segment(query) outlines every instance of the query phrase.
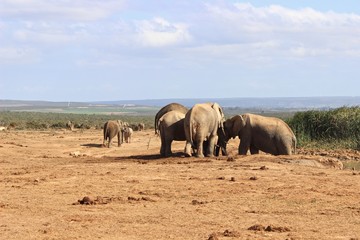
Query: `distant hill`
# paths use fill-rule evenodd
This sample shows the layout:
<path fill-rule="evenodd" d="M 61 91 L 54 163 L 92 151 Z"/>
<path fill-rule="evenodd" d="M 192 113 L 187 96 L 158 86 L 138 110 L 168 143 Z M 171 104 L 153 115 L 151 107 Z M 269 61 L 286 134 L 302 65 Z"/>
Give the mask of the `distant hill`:
<path fill-rule="evenodd" d="M 138 100 L 106 101 L 108 102 L 94 102 L 94 104 L 130 105 L 135 105 L 152 106 L 161 107 L 172 102 L 176 102 L 184 105 L 190 107 L 197 103 L 206 102 L 218 102 L 222 107 L 231 108 L 252 108 L 275 109 L 323 109 L 336 108 L 344 106 L 360 106 L 360 96 L 355 97 L 303 97 L 263 98 L 219 98 L 197 99 L 160 99 Z"/>
<path fill-rule="evenodd" d="M 136 100 L 103 101 L 85 102 L 61 102 L 39 101 L 4 100 L 0 100 L 0 111 L 29 111 L 52 112 L 77 113 L 127 114 L 138 113 L 145 113 L 152 114 L 162 107 L 172 102 L 177 102 L 191 108 L 195 103 L 210 102 L 218 102 L 223 108 L 234 109 L 244 109 L 242 110 L 254 109 L 257 111 L 298 111 L 312 109 L 331 109 L 345 106 L 349 107 L 354 106 L 360 106 L 360 96 L 355 97 L 308 97 L 270 98 L 235 98 L 179 99 L 158 99 Z"/>

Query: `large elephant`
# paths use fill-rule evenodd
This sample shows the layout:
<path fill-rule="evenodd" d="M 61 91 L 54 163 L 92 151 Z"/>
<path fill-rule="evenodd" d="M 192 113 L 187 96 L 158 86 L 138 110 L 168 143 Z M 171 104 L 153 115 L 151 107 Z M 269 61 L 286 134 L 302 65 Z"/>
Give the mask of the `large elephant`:
<path fill-rule="evenodd" d="M 259 150 L 275 155 L 292 155 L 292 147 L 294 151 L 296 155 L 296 138 L 290 127 L 282 120 L 274 117 L 268 117 L 252 114 L 244 114 L 242 115 L 237 115 L 225 121 L 224 125 L 228 138 L 234 138 L 238 136 L 240 140 L 238 151 L 239 155 L 246 155 L 249 149 L 251 154 L 258 154 Z"/>
<path fill-rule="evenodd" d="M 188 111 L 188 108 L 178 103 L 171 103 L 161 108 L 157 113 L 155 117 L 155 134 L 157 134 L 159 133 L 159 129 L 158 125 L 159 123 L 159 119 L 166 113 L 174 110 L 184 114 Z"/>
<path fill-rule="evenodd" d="M 203 143 L 207 140 L 208 142 L 207 149 L 205 149 L 205 155 L 211 157 L 214 153 L 215 145 L 218 141 L 218 130 L 224 131 L 223 124 L 225 120 L 224 114 L 222 109 L 219 104 L 215 103 L 204 103 L 200 104 L 196 104 L 186 113 L 184 123 L 184 127 L 186 138 L 185 154 L 188 156 L 191 156 L 191 147 L 196 148 L 196 157 L 204 157 Z"/>
<path fill-rule="evenodd" d="M 162 157 L 168 157 L 172 155 L 171 147 L 172 141 L 186 141 L 186 137 L 185 133 L 184 124 L 185 114 L 174 110 L 164 114 L 159 120 L 158 126 L 159 128 L 161 139 L 161 144 L 160 153 Z M 220 148 L 223 155 L 227 155 L 226 150 L 226 143 L 222 137 L 220 143 L 220 137 L 218 143 L 215 148 L 215 152 L 216 156 L 219 156 Z M 208 145 L 208 141 L 203 141 L 203 149 L 207 149 Z M 196 142 L 194 141 L 193 152 L 197 146 Z M 224 132 L 218 130 L 218 134 L 222 134 L 219 132 Z"/>
<path fill-rule="evenodd" d="M 121 146 L 121 144 L 123 140 L 123 135 L 121 130 L 123 126 L 123 125 L 122 121 L 118 120 L 115 121 L 111 120 L 109 121 L 108 121 L 104 124 L 103 133 L 104 137 L 103 142 L 103 146 L 106 146 L 106 141 L 108 141 L 108 143 L 107 147 L 110 147 L 112 142 L 112 140 L 117 134 L 118 140 L 118 146 Z"/>
<path fill-rule="evenodd" d="M 184 141 L 186 140 L 184 128 L 184 122 L 185 114 L 181 112 L 173 110 L 166 113 L 160 118 L 158 124 L 158 128 L 160 132 L 161 142 L 160 154 L 162 157 L 166 157 L 171 156 L 172 153 L 171 148 L 172 141 Z"/>

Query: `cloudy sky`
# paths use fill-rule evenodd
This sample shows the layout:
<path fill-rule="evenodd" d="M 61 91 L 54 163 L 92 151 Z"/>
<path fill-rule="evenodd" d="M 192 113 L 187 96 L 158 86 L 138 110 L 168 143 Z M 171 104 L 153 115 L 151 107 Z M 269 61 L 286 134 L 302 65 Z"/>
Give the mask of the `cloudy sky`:
<path fill-rule="evenodd" d="M 325 0 L 310 1 L 266 0 L 243 1 L 236 0 L 58 0 L 0 0 L 0 99 L 67 101 L 87 101 L 180 98 L 274 97 L 341 96 L 360 96 L 360 1 L 354 0 L 331 1 Z"/>

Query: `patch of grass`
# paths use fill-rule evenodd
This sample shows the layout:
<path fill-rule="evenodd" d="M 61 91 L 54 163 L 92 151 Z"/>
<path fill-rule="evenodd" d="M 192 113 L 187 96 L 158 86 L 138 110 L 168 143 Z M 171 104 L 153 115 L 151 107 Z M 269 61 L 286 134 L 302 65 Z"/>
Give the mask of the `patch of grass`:
<path fill-rule="evenodd" d="M 326 111 L 309 111 L 296 113 L 292 118 L 287 121 L 289 125 L 294 131 L 294 132 L 297 137 L 299 146 L 305 146 L 310 145 L 316 147 L 321 144 L 322 148 L 327 147 L 332 148 L 343 148 L 360 149 L 360 107 L 344 107 Z"/>
<path fill-rule="evenodd" d="M 69 121 L 73 122 L 76 128 L 82 128 L 87 129 L 92 127 L 95 128 L 102 128 L 105 122 L 109 120 L 115 120 L 119 119 L 128 122 L 136 131 L 138 123 L 145 123 L 145 128 L 153 128 L 154 123 L 153 122 L 154 117 L 150 115 L 141 116 L 115 115 L 89 114 L 58 113 L 27 112 L 0 112 L 0 125 L 5 126 L 10 126 L 15 129 L 20 130 L 29 129 L 38 130 L 51 128 L 50 129 L 66 128 L 66 123 Z"/>

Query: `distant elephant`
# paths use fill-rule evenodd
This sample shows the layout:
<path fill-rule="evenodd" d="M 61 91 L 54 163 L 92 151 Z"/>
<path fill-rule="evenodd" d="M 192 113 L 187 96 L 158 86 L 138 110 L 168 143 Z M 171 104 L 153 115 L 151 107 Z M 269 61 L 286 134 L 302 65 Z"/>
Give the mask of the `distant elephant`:
<path fill-rule="evenodd" d="M 130 143 L 132 138 L 133 133 L 133 129 L 131 127 L 127 126 L 125 127 L 124 127 L 122 131 L 123 133 L 124 140 L 126 143 Z"/>
<path fill-rule="evenodd" d="M 145 130 L 145 124 L 143 123 L 139 123 L 138 126 L 137 126 L 139 131 L 141 131 Z"/>
<path fill-rule="evenodd" d="M 155 117 L 155 134 L 159 134 L 159 126 L 158 128 L 159 119 L 166 113 L 175 110 L 181 113 L 187 114 L 185 113 L 189 110 L 186 107 L 178 103 L 171 103 L 161 108 L 157 113 Z"/>
<path fill-rule="evenodd" d="M 66 124 L 66 127 L 70 129 L 69 130 L 73 131 L 74 129 L 74 123 L 69 120 Z"/>
<path fill-rule="evenodd" d="M 112 142 L 113 136 L 114 138 L 117 134 L 118 140 L 118 146 L 121 146 L 122 140 L 123 142 L 121 127 L 122 129 L 123 125 L 122 121 L 119 120 L 115 121 L 109 120 L 111 121 L 107 121 L 104 125 L 103 133 L 104 137 L 103 142 L 103 146 L 106 146 L 106 141 L 108 141 L 108 143 L 107 147 L 110 147 Z"/>
<path fill-rule="evenodd" d="M 259 150 L 275 155 L 292 155 L 292 147 L 294 150 L 294 154 L 296 154 L 296 138 L 290 127 L 282 120 L 274 117 L 268 117 L 252 114 L 245 114 L 241 115 L 237 115 L 225 121 L 224 126 L 229 139 L 238 136 L 240 140 L 238 151 L 239 155 L 246 155 L 249 148 L 251 154 L 258 154 Z"/>
<path fill-rule="evenodd" d="M 225 120 L 224 114 L 222 109 L 219 104 L 215 103 L 203 103 L 201 104 L 196 104 L 186 113 L 184 123 L 184 127 L 186 138 L 185 154 L 188 156 L 191 156 L 191 147 L 197 148 L 196 155 L 198 157 L 204 157 L 203 143 L 207 140 L 209 142 L 206 150 L 204 155 L 212 157 L 214 153 L 215 145 L 218 141 L 218 130 L 224 131 L 223 124 Z"/>
<path fill-rule="evenodd" d="M 171 147 L 172 141 L 184 141 L 186 140 L 184 128 L 184 122 L 185 114 L 181 112 L 172 110 L 166 113 L 160 118 L 158 124 L 158 128 L 160 132 L 161 142 L 160 155 L 163 157 L 167 157 L 171 155 L 172 154 Z"/>

